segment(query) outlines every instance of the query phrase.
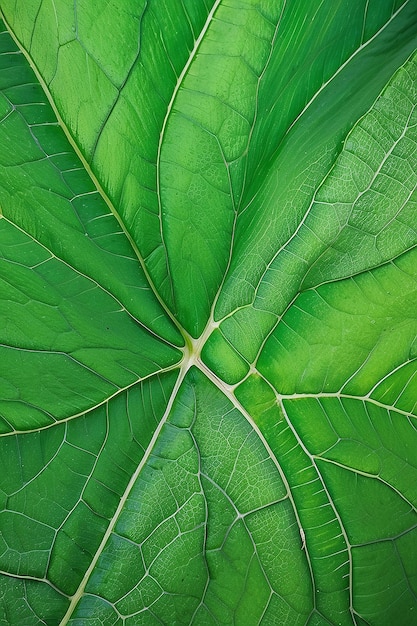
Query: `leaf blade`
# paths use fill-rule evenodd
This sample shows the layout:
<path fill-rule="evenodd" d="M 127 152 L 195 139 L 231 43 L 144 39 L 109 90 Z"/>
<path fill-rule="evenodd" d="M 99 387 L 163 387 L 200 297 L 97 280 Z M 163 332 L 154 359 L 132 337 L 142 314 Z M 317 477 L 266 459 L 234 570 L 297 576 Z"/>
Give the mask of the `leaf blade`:
<path fill-rule="evenodd" d="M 109 2 L 96 10 L 88 0 L 73 5 L 32 1 L 27 5 L 2 1 L 26 48 L 25 58 L 14 48 L 3 68 L 0 134 L 8 153 L 0 158 L 0 195 L 3 208 L 0 261 L 4 347 L 23 361 L 2 360 L 4 431 L 0 443 L 0 462 L 12 471 L 2 481 L 2 583 L 10 594 L 1 610 L 12 610 L 15 623 L 78 623 L 99 619 L 105 624 L 196 623 L 387 624 L 398 618 L 411 626 L 415 609 L 415 372 L 414 169 L 414 60 L 404 63 L 415 46 L 416 7 L 411 1 L 315 2 L 306 5 L 289 2 L 140 3 L 131 9 Z M 72 145 L 65 140 L 26 64 L 33 54 L 39 77 Z M 83 127 L 94 110 L 90 87 L 102 81 L 97 118 L 84 134 Z M 187 197 L 187 168 L 202 197 Z M 190 127 L 209 140 L 183 144 Z M 323 201 L 333 212 L 333 225 L 320 214 Z M 390 201 L 372 207 L 377 187 Z M 365 232 L 383 234 L 373 249 Z M 101 28 L 115 21 L 110 37 L 101 37 Z M 82 78 L 83 86 L 69 95 L 68 85 Z M 126 35 L 126 47 L 105 58 Z M 361 229 L 362 239 L 352 237 L 352 225 Z M 189 233 L 173 222 L 181 215 Z M 347 240 L 365 244 L 349 251 Z M 204 206 L 213 206 L 214 225 Z M 299 67 L 284 63 L 292 54 Z M 387 90 L 372 103 L 389 78 Z M 182 195 L 175 201 L 176 180 Z"/>

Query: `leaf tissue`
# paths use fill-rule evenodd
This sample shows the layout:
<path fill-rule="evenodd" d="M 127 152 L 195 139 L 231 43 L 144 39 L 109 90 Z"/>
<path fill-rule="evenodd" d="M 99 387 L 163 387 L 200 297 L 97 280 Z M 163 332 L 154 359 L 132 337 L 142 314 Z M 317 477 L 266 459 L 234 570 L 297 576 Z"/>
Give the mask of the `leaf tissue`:
<path fill-rule="evenodd" d="M 142 625 L 415 626 L 417 618 L 417 4 L 409 0 L 0 0 L 0 626 L 138 626 Z"/>

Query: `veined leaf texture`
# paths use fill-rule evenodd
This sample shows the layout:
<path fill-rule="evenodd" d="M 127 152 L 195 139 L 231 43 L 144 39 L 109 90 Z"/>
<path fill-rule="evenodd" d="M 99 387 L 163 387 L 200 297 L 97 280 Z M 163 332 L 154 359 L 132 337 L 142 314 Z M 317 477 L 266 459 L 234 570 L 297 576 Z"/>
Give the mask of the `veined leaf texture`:
<path fill-rule="evenodd" d="M 411 0 L 0 0 L 0 423 L 0 626 L 217 626 L 414 626 L 417 622 L 417 219 L 416 214 L 417 156 L 417 2 Z"/>

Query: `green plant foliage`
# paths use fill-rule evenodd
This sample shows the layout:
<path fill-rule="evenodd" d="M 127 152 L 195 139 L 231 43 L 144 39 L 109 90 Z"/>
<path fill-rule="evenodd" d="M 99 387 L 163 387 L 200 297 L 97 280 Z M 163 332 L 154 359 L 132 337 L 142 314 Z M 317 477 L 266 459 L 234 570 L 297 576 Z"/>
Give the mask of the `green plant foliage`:
<path fill-rule="evenodd" d="M 276 625 L 281 626 L 414 626 L 417 622 L 417 60 L 417 2 L 407 0 L 0 0 L 3 21 L 0 36 L 0 626 Z"/>

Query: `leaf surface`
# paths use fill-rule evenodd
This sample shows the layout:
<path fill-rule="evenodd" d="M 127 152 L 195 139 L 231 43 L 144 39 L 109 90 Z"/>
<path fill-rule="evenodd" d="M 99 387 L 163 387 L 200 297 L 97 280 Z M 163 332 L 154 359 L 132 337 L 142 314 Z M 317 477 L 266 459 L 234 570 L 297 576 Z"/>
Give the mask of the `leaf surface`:
<path fill-rule="evenodd" d="M 414 624 L 417 607 L 417 371 L 417 223 L 415 212 L 417 177 L 417 5 L 411 0 L 313 1 L 174 0 L 127 2 L 0 0 L 4 22 L 0 36 L 0 363 L 0 588 L 0 623 L 14 626 L 196 624 L 347 626 Z"/>

